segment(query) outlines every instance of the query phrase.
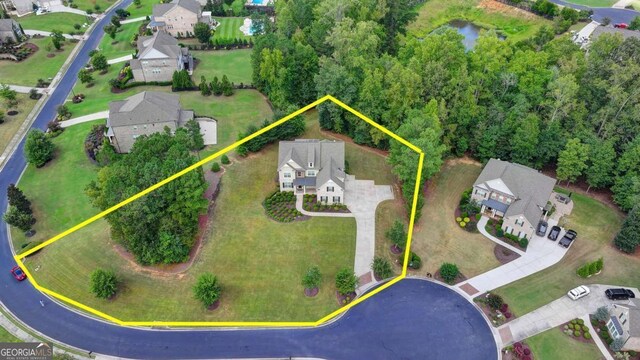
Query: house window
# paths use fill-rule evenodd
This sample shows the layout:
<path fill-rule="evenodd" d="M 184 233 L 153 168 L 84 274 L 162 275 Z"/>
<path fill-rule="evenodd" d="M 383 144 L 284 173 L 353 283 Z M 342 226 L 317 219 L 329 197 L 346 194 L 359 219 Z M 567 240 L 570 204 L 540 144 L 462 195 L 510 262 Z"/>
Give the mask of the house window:
<path fill-rule="evenodd" d="M 321 196 L 320 198 L 320 202 L 325 203 L 329 202 L 328 201 L 328 196 Z"/>
<path fill-rule="evenodd" d="M 285 189 L 291 188 L 292 189 L 293 187 L 293 183 L 291 182 L 283 182 L 282 187 Z"/>
<path fill-rule="evenodd" d="M 511 198 L 507 198 L 506 201 L 507 204 L 511 204 L 512 200 Z"/>
<path fill-rule="evenodd" d="M 492 198 L 490 199 L 495 199 L 496 198 L 496 194 L 494 193 L 492 193 L 490 197 Z"/>
<path fill-rule="evenodd" d="M 284 178 L 291 178 L 291 173 L 287 172 L 284 172 L 283 175 Z"/>
<path fill-rule="evenodd" d="M 475 190 L 475 194 L 476 194 L 484 198 L 485 198 L 486 194 L 486 192 L 482 190 L 477 189 Z"/>
<path fill-rule="evenodd" d="M 516 225 L 518 225 L 523 226 L 524 224 L 524 220 L 520 219 L 516 219 L 515 221 Z"/>
<path fill-rule="evenodd" d="M 307 170 L 306 175 L 306 176 L 311 177 L 315 177 L 316 175 L 316 171 L 314 170 Z"/>
<path fill-rule="evenodd" d="M 304 176 L 304 172 L 299 171 L 295 174 L 297 174 L 297 177 L 302 177 Z"/>
<path fill-rule="evenodd" d="M 341 197 L 339 196 L 333 196 L 333 200 L 332 198 L 333 203 L 340 203 L 340 201 Z"/>
<path fill-rule="evenodd" d="M 334 192 L 334 187 L 332 186 L 328 186 L 327 188 L 327 192 Z"/>
<path fill-rule="evenodd" d="M 314 163 L 313 162 L 309 162 L 309 166 L 307 167 L 312 168 L 314 167 Z"/>

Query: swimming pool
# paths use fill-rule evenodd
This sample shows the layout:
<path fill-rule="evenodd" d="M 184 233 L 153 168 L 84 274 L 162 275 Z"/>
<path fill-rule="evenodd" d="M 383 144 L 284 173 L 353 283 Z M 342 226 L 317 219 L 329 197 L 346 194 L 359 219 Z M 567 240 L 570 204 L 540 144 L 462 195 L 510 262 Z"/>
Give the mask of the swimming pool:
<path fill-rule="evenodd" d="M 266 5 L 268 1 L 269 0 L 251 0 L 252 4 L 257 5 Z"/>

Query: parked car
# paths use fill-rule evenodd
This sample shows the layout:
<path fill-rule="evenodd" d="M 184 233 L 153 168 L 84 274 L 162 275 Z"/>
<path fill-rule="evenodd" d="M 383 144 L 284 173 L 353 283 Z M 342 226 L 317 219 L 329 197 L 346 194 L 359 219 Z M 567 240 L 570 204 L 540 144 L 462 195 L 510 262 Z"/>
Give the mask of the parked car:
<path fill-rule="evenodd" d="M 15 279 L 19 281 L 24 281 L 22 280 L 26 279 L 26 275 L 19 266 L 15 265 L 11 270 L 11 273 Z"/>
<path fill-rule="evenodd" d="M 559 245 L 568 248 L 573 241 L 574 241 L 577 236 L 577 233 L 573 230 L 568 230 L 563 237 L 559 242 Z"/>
<path fill-rule="evenodd" d="M 612 288 L 605 290 L 605 294 L 609 300 L 627 300 L 630 298 L 635 298 L 635 295 L 633 291 L 629 289 L 619 288 Z"/>
<path fill-rule="evenodd" d="M 614 24 L 615 29 L 616 28 L 620 28 L 624 29 L 628 28 L 628 24 L 624 23 L 616 23 L 618 24 Z"/>
<path fill-rule="evenodd" d="M 545 236 L 548 229 L 548 223 L 545 221 L 541 220 L 538 224 L 536 232 L 537 235 L 543 237 Z"/>
<path fill-rule="evenodd" d="M 561 228 L 557 226 L 553 226 L 550 231 L 548 236 L 548 240 L 549 239 L 553 241 L 557 240 L 558 237 L 561 231 Z"/>
<path fill-rule="evenodd" d="M 583 297 L 588 295 L 590 293 L 590 289 L 588 287 L 584 286 L 579 286 L 569 291 L 567 294 L 572 300 L 577 300 Z"/>

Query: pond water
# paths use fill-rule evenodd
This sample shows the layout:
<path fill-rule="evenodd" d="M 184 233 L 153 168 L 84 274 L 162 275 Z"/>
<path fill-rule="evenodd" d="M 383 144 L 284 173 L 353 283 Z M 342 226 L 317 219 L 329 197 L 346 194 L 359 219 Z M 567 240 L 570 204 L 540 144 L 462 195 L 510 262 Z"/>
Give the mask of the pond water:
<path fill-rule="evenodd" d="M 467 52 L 473 49 L 482 29 L 482 28 L 470 22 L 462 20 L 453 20 L 446 25 L 453 28 L 460 34 L 464 36 L 463 43 Z"/>

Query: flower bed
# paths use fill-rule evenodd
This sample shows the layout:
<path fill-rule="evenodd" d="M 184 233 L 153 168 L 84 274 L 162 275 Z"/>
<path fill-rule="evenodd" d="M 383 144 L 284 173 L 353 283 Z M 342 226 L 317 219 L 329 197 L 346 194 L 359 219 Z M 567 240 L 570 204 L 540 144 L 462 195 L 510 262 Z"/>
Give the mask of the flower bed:
<path fill-rule="evenodd" d="M 473 299 L 475 303 L 477 303 L 485 315 L 490 319 L 493 326 L 498 327 L 517 318 L 512 312 L 507 303 L 503 302 L 503 299 L 499 295 L 488 293 L 485 294 L 478 296 Z"/>
<path fill-rule="evenodd" d="M 503 360 L 510 360 L 514 359 L 527 360 L 531 360 L 534 358 L 531 350 L 526 343 L 522 342 L 516 342 L 512 345 L 508 346 L 503 349 Z"/>
<path fill-rule="evenodd" d="M 494 219 L 490 219 L 484 229 L 490 234 L 504 242 L 516 247 L 526 252 L 526 248 L 528 245 L 528 239 L 524 238 L 518 238 L 517 236 L 510 234 L 505 234 L 502 229 L 502 220 L 497 221 Z"/>
<path fill-rule="evenodd" d="M 301 220 L 305 219 L 302 213 L 297 210 L 295 205 L 296 199 L 294 192 L 283 192 L 277 191 L 270 196 L 268 196 L 263 203 L 268 216 L 277 221 L 282 222 L 291 222 L 295 220 Z"/>
<path fill-rule="evenodd" d="M 581 342 L 588 343 L 593 342 L 592 335 L 588 326 L 584 324 L 584 320 L 576 318 L 562 325 L 561 326 L 561 330 L 568 336 L 577 340 Z"/>
<path fill-rule="evenodd" d="M 476 225 L 481 217 L 480 213 L 480 209 L 475 202 L 471 200 L 471 193 L 472 189 L 466 189 L 462 194 L 459 203 L 458 207 L 456 207 L 454 215 L 456 223 L 463 229 L 469 232 L 474 233 L 478 232 Z"/>
<path fill-rule="evenodd" d="M 321 212 L 344 213 L 350 213 L 346 205 L 342 204 L 338 204 L 328 205 L 322 204 L 317 201 L 317 196 L 312 194 L 305 194 L 303 198 L 303 209 L 307 211 L 314 212 Z"/>

